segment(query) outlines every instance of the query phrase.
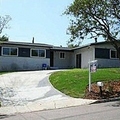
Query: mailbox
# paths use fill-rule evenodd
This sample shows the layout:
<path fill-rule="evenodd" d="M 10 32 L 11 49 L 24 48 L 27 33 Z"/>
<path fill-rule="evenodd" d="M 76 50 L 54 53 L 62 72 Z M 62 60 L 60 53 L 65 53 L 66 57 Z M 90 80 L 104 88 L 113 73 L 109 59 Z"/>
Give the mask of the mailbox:
<path fill-rule="evenodd" d="M 103 86 L 103 82 L 97 82 L 97 86 L 102 87 Z"/>
<path fill-rule="evenodd" d="M 102 99 L 102 90 L 103 82 L 97 82 L 97 86 L 99 87 L 100 91 L 100 96 Z"/>

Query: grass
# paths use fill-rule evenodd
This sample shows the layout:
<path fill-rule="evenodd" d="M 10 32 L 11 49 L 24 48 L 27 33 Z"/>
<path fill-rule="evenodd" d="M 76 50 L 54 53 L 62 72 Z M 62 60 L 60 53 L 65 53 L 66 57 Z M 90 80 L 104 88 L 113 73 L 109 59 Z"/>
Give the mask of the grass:
<path fill-rule="evenodd" d="M 11 72 L 0 72 L 0 75 L 9 73 Z"/>
<path fill-rule="evenodd" d="M 70 96 L 72 97 L 79 98 L 84 96 L 85 91 L 88 84 L 88 70 L 86 69 L 71 69 L 73 70 L 61 71 L 53 73 L 50 77 L 50 81 L 54 87 L 65 94 Z M 97 72 L 91 74 L 91 76 L 92 82 L 103 81 L 113 81 L 120 80 L 120 68 L 108 68 L 104 69 L 98 69 Z"/>

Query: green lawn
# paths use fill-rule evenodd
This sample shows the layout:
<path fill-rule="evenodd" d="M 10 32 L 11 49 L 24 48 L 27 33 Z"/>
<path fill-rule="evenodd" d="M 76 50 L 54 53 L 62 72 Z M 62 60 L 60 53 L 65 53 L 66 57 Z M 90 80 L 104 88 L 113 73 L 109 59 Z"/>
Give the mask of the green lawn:
<path fill-rule="evenodd" d="M 0 72 L 0 75 L 8 73 L 11 73 L 9 72 Z"/>
<path fill-rule="evenodd" d="M 50 77 L 50 81 L 53 85 L 55 88 L 69 96 L 77 98 L 85 96 L 84 95 L 84 93 L 86 88 L 88 84 L 88 70 L 86 69 L 70 69 L 72 70 L 62 71 L 56 72 L 51 75 Z M 103 81 L 105 81 L 120 80 L 120 68 L 108 68 L 106 69 L 98 69 L 97 72 L 93 73 L 92 74 L 91 76 L 92 82 Z"/>

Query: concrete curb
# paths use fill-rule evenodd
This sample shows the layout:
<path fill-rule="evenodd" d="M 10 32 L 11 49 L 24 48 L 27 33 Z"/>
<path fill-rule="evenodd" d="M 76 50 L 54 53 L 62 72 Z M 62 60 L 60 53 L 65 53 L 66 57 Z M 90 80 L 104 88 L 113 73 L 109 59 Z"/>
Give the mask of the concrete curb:
<path fill-rule="evenodd" d="M 117 98 L 111 98 L 98 100 L 92 103 L 89 104 L 95 104 L 108 102 L 119 101 L 120 99 L 120 97 L 115 97 Z"/>
<path fill-rule="evenodd" d="M 0 110 L 0 115 L 4 114 L 9 115 L 11 115 L 19 113 L 31 112 L 45 110 L 58 109 L 62 108 L 73 107 L 81 105 L 87 105 L 92 103 L 96 101 L 95 100 L 83 99 L 70 98 L 68 99 L 57 100 L 49 101 L 50 100 L 46 101 L 39 101 L 32 103 L 27 104 L 29 105 L 21 106 L 17 106 L 1 107 Z"/>

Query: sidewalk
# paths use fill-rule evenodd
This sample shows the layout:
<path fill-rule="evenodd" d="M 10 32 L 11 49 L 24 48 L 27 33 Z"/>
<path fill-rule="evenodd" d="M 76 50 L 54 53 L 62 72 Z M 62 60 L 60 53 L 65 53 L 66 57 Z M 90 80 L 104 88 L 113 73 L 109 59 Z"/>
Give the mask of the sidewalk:
<path fill-rule="evenodd" d="M 51 73 L 56 72 L 52 70 L 48 70 L 44 71 L 36 71 L 22 72 L 18 72 L 2 75 L 0 77 L 1 85 L 0 83 L 1 92 L 3 103 L 3 107 L 0 108 L 0 115 L 6 114 L 9 115 L 17 113 L 31 112 L 35 111 L 44 110 L 61 108 L 75 106 L 89 104 L 90 104 L 96 101 L 94 100 L 78 99 L 67 96 L 62 93 L 54 88 L 49 81 L 49 77 Z"/>
<path fill-rule="evenodd" d="M 69 107 L 77 106 L 81 105 L 85 105 L 90 104 L 96 101 L 94 100 L 82 99 L 70 98 L 66 99 L 66 98 L 64 99 L 52 101 L 51 100 L 43 101 L 39 101 L 31 103 L 27 104 L 29 105 L 19 106 L 15 106 L 1 107 L 0 110 L 0 115 L 5 115 L 3 114 L 7 115 L 10 115 L 18 113 L 21 113 L 30 112 L 44 110 L 55 109 Z"/>

